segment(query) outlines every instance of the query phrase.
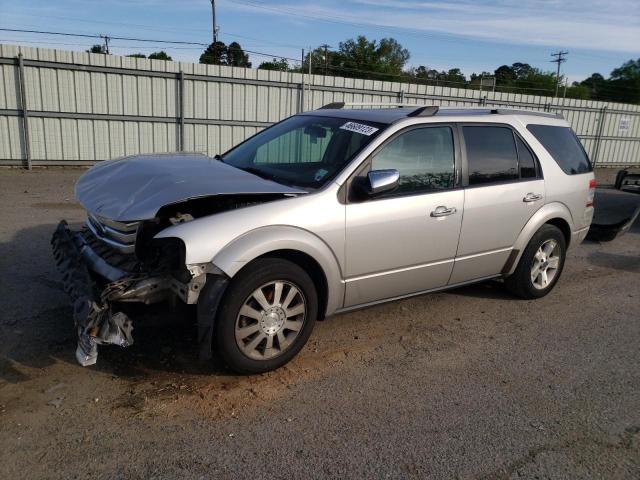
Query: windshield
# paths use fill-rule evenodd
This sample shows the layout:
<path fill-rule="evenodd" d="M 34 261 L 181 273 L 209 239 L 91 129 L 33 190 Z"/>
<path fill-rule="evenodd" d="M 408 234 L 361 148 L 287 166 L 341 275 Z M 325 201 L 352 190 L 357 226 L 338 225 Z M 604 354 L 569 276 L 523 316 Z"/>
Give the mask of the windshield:
<path fill-rule="evenodd" d="M 383 128 L 383 124 L 320 116 L 301 115 L 289 118 L 263 131 L 226 153 L 222 158 L 225 163 L 280 183 L 313 189 L 320 188 L 341 171 L 349 161 L 377 136 Z"/>

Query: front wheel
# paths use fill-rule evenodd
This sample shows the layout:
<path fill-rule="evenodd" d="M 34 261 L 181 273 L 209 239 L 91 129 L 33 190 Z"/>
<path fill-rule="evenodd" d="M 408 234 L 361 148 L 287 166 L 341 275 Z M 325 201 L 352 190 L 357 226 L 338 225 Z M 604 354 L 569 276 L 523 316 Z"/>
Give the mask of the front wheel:
<path fill-rule="evenodd" d="M 317 293 L 313 282 L 307 273 L 297 265 L 287 260 L 272 258 L 263 258 L 255 261 L 240 272 L 233 280 L 225 296 L 216 321 L 215 347 L 230 368 L 240 373 L 260 373 L 276 369 L 290 361 L 304 346 L 310 335 L 317 317 L 318 305 Z"/>
<path fill-rule="evenodd" d="M 556 227 L 546 223 L 536 232 L 525 249 L 514 273 L 505 279 L 505 285 L 513 294 L 526 299 L 531 299 L 543 297 L 553 289 L 561 274 L 566 256 L 566 243 L 563 233 Z"/>

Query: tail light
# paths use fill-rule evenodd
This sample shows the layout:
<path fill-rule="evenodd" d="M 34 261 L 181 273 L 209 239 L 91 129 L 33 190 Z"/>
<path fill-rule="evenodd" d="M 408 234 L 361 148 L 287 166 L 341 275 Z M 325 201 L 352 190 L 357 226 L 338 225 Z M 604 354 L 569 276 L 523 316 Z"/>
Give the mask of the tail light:
<path fill-rule="evenodd" d="M 586 207 L 593 207 L 595 191 L 596 187 L 596 180 L 592 178 L 589 182 L 589 191 L 587 199 Z"/>

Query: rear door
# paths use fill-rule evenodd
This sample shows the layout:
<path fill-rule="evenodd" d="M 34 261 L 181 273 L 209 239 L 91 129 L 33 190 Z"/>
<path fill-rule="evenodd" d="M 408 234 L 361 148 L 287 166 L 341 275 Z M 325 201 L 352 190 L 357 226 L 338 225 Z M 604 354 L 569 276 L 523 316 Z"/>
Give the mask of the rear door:
<path fill-rule="evenodd" d="M 454 141 L 456 129 L 449 125 L 439 125 L 414 127 L 401 131 L 386 142 L 362 165 L 356 177 L 365 176 L 369 170 L 397 169 L 400 174 L 399 189 L 374 198 L 349 198 L 346 207 L 346 287 L 345 306 L 348 307 L 406 295 L 447 285 L 453 266 L 463 212 L 464 191 L 456 181 L 456 157 L 459 165 L 459 152 Z"/>
<path fill-rule="evenodd" d="M 463 149 L 465 160 L 465 196 L 464 215 L 458 249 L 450 284 L 454 284 L 495 275 L 500 273 L 521 230 L 536 211 L 545 204 L 545 189 L 538 162 L 531 150 L 514 130 L 507 124 L 466 124 L 460 126 L 464 145 Z"/>

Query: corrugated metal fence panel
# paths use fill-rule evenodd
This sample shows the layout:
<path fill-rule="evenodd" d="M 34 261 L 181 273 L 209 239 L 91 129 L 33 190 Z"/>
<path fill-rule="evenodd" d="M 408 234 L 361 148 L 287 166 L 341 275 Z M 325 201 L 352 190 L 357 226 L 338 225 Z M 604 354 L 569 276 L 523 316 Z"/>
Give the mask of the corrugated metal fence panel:
<path fill-rule="evenodd" d="M 24 165 L 26 160 L 17 54 L 22 53 L 25 62 L 24 77 L 31 155 L 34 165 L 58 165 L 89 164 L 123 155 L 179 150 L 197 151 L 213 155 L 223 152 L 272 123 L 304 110 L 315 109 L 332 102 L 382 102 L 431 103 L 444 106 L 478 106 L 541 109 L 562 113 L 578 134 L 591 157 L 600 165 L 640 164 L 640 106 L 475 90 L 372 80 L 304 75 L 305 91 L 302 91 L 303 74 L 153 60 L 7 45 L 0 45 L 0 165 Z M 181 70 L 185 77 L 182 92 L 179 76 Z M 184 119 L 184 130 L 180 126 L 181 114 Z"/>

